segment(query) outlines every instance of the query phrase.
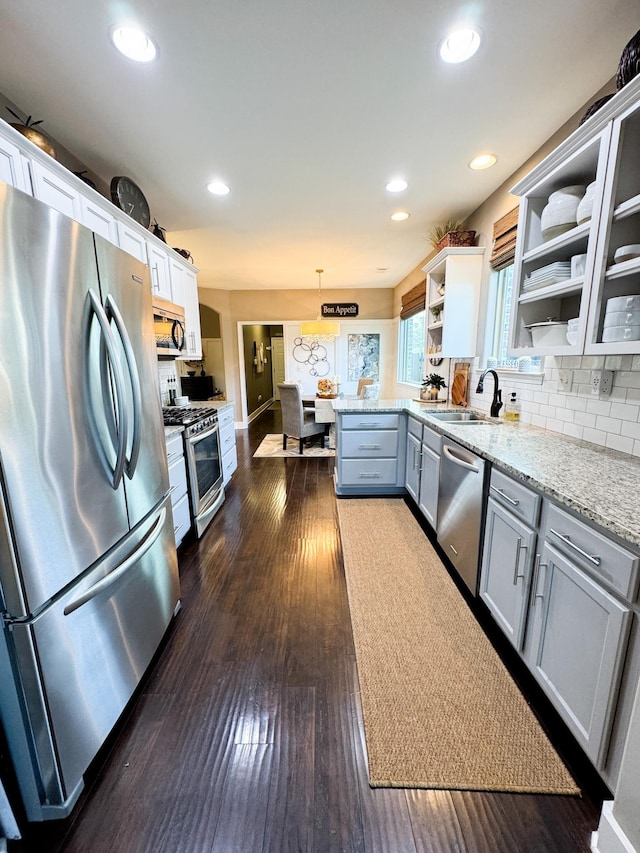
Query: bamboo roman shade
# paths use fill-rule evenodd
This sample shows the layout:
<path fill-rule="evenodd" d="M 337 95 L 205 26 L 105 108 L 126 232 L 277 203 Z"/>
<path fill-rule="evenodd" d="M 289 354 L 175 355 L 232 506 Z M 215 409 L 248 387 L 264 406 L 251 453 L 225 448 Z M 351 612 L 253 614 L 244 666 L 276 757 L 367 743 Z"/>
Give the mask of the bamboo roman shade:
<path fill-rule="evenodd" d="M 490 264 L 492 269 L 498 271 L 510 265 L 514 261 L 517 233 L 518 217 L 519 209 L 517 206 L 494 223 L 493 232 L 493 243 Z"/>
<path fill-rule="evenodd" d="M 423 281 L 401 296 L 401 306 L 400 319 L 406 319 L 416 314 L 425 309 L 426 305 L 426 281 Z"/>

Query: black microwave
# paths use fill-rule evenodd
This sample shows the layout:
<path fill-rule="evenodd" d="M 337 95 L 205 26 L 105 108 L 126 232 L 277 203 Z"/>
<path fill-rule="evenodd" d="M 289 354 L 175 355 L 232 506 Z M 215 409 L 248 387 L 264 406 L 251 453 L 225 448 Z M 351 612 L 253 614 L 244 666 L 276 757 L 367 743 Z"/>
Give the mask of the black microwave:
<path fill-rule="evenodd" d="M 182 307 L 161 298 L 155 297 L 153 301 L 153 309 L 154 331 L 157 356 L 174 358 L 183 353 L 185 346 L 185 315 Z"/>

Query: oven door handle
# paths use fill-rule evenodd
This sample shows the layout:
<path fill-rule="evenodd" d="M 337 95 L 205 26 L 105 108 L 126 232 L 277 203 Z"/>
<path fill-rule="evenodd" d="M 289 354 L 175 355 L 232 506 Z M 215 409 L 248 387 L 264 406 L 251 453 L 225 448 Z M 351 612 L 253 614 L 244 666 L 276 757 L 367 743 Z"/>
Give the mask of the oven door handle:
<path fill-rule="evenodd" d="M 219 431 L 219 425 L 220 424 L 216 423 L 205 431 L 199 432 L 193 435 L 186 438 L 186 442 L 192 447 L 201 440 L 206 438 L 214 434 Z"/>

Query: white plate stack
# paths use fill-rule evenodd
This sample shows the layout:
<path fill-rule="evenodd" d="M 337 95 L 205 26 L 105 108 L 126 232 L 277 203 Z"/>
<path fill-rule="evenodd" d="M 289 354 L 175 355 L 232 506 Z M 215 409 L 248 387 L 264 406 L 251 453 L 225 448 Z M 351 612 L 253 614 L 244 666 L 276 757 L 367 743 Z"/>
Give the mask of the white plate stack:
<path fill-rule="evenodd" d="M 554 284 L 567 279 L 571 277 L 571 261 L 561 261 L 559 262 L 551 263 L 532 272 L 526 277 L 521 290 L 527 291 Z"/>
<path fill-rule="evenodd" d="M 630 295 L 608 299 L 606 305 L 602 337 L 602 342 L 616 342 L 640 340 L 640 295 Z"/>

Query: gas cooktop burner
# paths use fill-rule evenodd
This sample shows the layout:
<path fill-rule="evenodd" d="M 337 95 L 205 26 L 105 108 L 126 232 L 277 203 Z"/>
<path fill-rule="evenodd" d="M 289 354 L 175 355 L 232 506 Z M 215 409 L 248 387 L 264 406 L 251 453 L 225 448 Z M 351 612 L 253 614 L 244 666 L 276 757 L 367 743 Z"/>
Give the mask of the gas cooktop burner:
<path fill-rule="evenodd" d="M 164 426 L 177 425 L 189 425 L 201 420 L 215 418 L 217 421 L 217 409 L 209 407 L 203 407 L 188 406 L 184 407 L 167 407 L 163 408 Z"/>

